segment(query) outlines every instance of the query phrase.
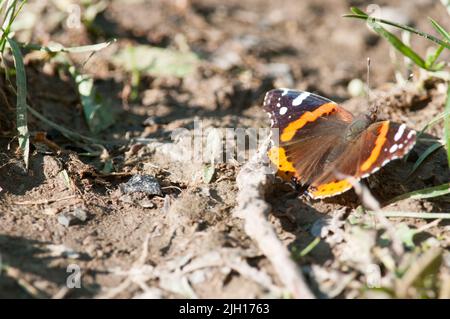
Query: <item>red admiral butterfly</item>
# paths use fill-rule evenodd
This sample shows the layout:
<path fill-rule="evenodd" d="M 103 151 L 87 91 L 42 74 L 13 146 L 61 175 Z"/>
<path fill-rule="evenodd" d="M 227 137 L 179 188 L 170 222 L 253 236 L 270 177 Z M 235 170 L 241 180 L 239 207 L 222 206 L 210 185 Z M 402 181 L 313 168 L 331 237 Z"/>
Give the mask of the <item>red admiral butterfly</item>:
<path fill-rule="evenodd" d="M 389 121 L 376 122 L 376 111 L 356 117 L 329 99 L 307 92 L 284 89 L 274 89 L 267 93 L 264 100 L 264 108 L 268 113 L 271 119 L 271 128 L 279 128 L 279 139 L 272 138 L 272 146 L 268 153 L 269 159 L 278 167 L 278 175 L 288 181 L 292 181 L 298 186 L 306 187 L 308 194 L 313 198 L 324 198 L 340 194 L 352 188 L 351 183 L 344 178 L 337 178 L 336 175 L 353 176 L 358 180 L 366 177 L 375 172 L 392 160 L 400 158 L 409 152 L 415 144 L 416 134 L 414 130 L 407 128 L 405 124 L 400 125 Z"/>

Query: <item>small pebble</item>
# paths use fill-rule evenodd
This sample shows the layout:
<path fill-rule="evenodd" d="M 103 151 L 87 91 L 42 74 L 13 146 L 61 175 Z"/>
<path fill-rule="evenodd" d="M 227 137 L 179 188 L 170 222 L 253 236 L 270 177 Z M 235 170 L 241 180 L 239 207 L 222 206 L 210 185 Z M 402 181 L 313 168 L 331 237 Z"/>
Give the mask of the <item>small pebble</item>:
<path fill-rule="evenodd" d="M 311 227 L 310 232 L 312 236 L 317 237 L 322 237 L 323 234 L 322 233 L 323 228 L 329 224 L 329 222 L 328 220 L 323 218 L 320 218 L 316 220 Z"/>
<path fill-rule="evenodd" d="M 363 96 L 365 93 L 365 85 L 363 81 L 359 79 L 355 78 L 350 81 L 347 87 L 347 89 L 349 93 L 352 97 L 356 97 Z"/>
<path fill-rule="evenodd" d="M 80 208 L 77 208 L 72 211 L 64 212 L 59 215 L 57 219 L 60 224 L 66 227 L 73 226 L 71 225 L 81 224 L 81 223 L 86 221 L 87 217 L 87 215 L 86 211 Z"/>
<path fill-rule="evenodd" d="M 120 185 L 119 187 L 122 193 L 127 194 L 138 192 L 141 192 L 150 195 L 162 195 L 161 187 L 157 179 L 150 175 L 134 175 L 129 181 Z"/>
<path fill-rule="evenodd" d="M 265 66 L 265 71 L 266 75 L 277 80 L 282 83 L 279 84 L 286 87 L 290 87 L 294 86 L 294 82 L 295 82 L 291 72 L 291 68 L 290 65 L 283 63 L 270 63 Z"/>
<path fill-rule="evenodd" d="M 87 215 L 86 211 L 80 208 L 77 208 L 72 211 L 72 215 L 79 220 L 83 222 L 86 221 L 87 217 Z"/>
<path fill-rule="evenodd" d="M 155 204 L 149 200 L 147 199 L 145 199 L 138 202 L 138 204 L 143 208 L 154 208 L 155 206 Z"/>

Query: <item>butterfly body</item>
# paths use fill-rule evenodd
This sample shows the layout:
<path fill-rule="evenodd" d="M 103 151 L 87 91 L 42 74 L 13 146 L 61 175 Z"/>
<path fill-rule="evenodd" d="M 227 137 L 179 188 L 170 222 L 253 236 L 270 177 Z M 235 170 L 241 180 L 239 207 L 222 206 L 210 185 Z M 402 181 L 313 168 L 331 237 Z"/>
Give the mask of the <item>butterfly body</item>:
<path fill-rule="evenodd" d="M 350 113 L 331 100 L 308 92 L 285 89 L 276 89 L 268 92 L 264 100 L 264 108 L 271 118 L 271 127 L 279 130 L 268 155 L 273 164 L 277 166 L 279 175 L 286 180 L 293 180 L 303 188 L 307 186 L 307 193 L 314 198 L 321 198 L 333 196 L 345 192 L 353 186 L 344 176 L 352 176 L 358 180 L 367 177 L 392 160 L 402 157 L 412 148 L 415 142 L 415 131 L 408 128 L 404 124 L 400 125 L 389 121 L 376 122 L 374 116 L 370 113 L 355 117 Z"/>
<path fill-rule="evenodd" d="M 355 140 L 359 137 L 359 135 L 365 131 L 373 122 L 369 117 L 369 116 L 364 115 L 358 117 L 353 120 L 351 124 L 347 127 L 345 137 L 346 141 L 350 141 Z"/>

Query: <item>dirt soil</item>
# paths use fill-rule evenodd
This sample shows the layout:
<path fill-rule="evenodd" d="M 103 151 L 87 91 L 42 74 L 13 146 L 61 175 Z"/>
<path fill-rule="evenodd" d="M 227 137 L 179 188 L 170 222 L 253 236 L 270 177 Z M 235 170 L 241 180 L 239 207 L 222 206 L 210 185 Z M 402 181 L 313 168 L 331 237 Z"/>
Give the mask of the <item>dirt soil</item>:
<path fill-rule="evenodd" d="M 237 191 L 236 178 L 244 162 L 235 160 L 210 166 L 207 162 L 180 160 L 180 137 L 171 133 L 182 127 L 192 133 L 199 120 L 204 128 L 249 128 L 269 127 L 268 119 L 261 107 L 265 92 L 276 87 L 289 87 L 314 92 L 334 100 L 355 114 L 368 110 L 366 97 L 351 98 L 347 86 L 352 79 L 365 79 L 367 56 L 371 59 L 372 98 L 382 103 L 380 116 L 419 130 L 443 110 L 446 87 L 438 78 L 417 82 L 418 73 L 405 85 L 396 85 L 394 64 L 389 46 L 360 21 L 341 18 L 354 5 L 364 9 L 371 3 L 396 8 L 394 19 L 404 19 L 425 32 L 434 32 L 426 17 L 431 16 L 450 29 L 448 15 L 439 1 L 349 1 L 176 0 L 170 1 L 108 1 L 91 24 L 70 29 L 59 17 L 67 14 L 52 1 L 29 1 L 23 12 L 37 16 L 33 28 L 19 31 L 18 38 L 45 45 L 54 40 L 68 47 L 98 43 L 114 37 L 118 41 L 95 54 L 70 54 L 72 63 L 94 78 L 99 93 L 109 101 L 117 122 L 94 137 L 106 143 L 82 143 L 68 139 L 59 131 L 29 113 L 29 126 L 32 136 L 30 166 L 27 171 L 17 150 L 14 123 L 15 98 L 2 79 L 0 178 L 0 262 L 4 265 L 0 281 L 0 298 L 254 298 L 292 296 L 284 288 L 276 269 L 247 234 L 242 220 L 234 215 Z M 417 230 L 412 242 L 403 241 L 401 250 L 394 253 L 372 215 L 361 210 L 359 197 L 352 191 L 330 199 L 313 201 L 277 181 L 266 193 L 266 201 L 273 207 L 267 218 L 301 270 L 311 290 L 318 298 L 409 297 L 443 297 L 450 282 L 449 224 L 447 219 L 389 218 L 390 227 Z M 449 182 L 450 176 L 444 148 L 437 150 L 410 176 L 412 166 L 432 142 L 426 140 L 418 142 L 406 160 L 394 161 L 364 182 L 386 211 L 450 213 L 450 198 L 446 196 L 425 200 L 406 199 L 387 205 L 392 198 L 408 192 Z M 90 135 L 75 83 L 59 60 L 25 53 L 30 105 L 50 120 L 81 134 Z M 200 65 L 185 77 L 141 75 L 136 99 L 131 99 L 132 83 L 130 74 L 112 62 L 115 53 L 132 43 L 195 52 L 200 58 Z M 422 291 L 402 276 L 417 261 L 428 262 L 428 247 L 439 249 L 436 286 L 426 286 Z M 135 174 L 155 177 L 161 189 L 153 194 L 125 192 L 124 186 Z M 81 287 L 73 289 L 67 286 L 77 268 L 81 271 Z M 443 137 L 441 122 L 427 132 L 426 138 Z M 423 54 L 429 42 L 412 37 L 412 44 Z M 371 271 L 380 275 L 375 289 L 369 289 Z M 303 250 L 317 238 L 321 239 L 308 253 Z M 112 163 L 112 172 L 102 172 L 106 163 Z"/>

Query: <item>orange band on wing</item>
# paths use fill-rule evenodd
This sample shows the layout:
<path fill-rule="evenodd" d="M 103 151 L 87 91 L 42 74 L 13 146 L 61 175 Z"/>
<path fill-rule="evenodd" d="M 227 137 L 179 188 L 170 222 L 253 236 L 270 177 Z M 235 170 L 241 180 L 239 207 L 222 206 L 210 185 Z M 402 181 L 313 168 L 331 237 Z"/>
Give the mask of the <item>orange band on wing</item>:
<path fill-rule="evenodd" d="M 311 194 L 314 198 L 325 197 L 336 195 L 341 193 L 351 188 L 353 186 L 346 180 L 340 180 L 342 181 L 333 182 L 325 184 L 320 185 L 316 187 L 315 191 L 311 192 Z"/>
<path fill-rule="evenodd" d="M 367 170 L 375 163 L 379 156 L 383 146 L 386 141 L 386 137 L 389 129 L 389 121 L 384 121 L 380 129 L 379 130 L 379 135 L 376 140 L 375 142 L 375 146 L 372 151 L 368 159 L 360 166 L 360 170 L 362 171 L 366 171 Z"/>
<path fill-rule="evenodd" d="M 283 131 L 280 138 L 284 142 L 289 141 L 293 138 L 297 131 L 307 124 L 309 122 L 313 122 L 318 118 L 322 116 L 330 113 L 337 110 L 337 105 L 331 102 L 323 105 L 318 108 L 312 112 L 305 112 L 301 117 L 294 121 L 289 124 Z"/>
<path fill-rule="evenodd" d="M 280 147 L 272 147 L 268 152 L 268 156 L 271 161 L 278 169 L 279 170 L 285 172 L 293 172 L 295 173 L 296 171 L 292 163 L 287 158 L 286 153 L 284 148 Z"/>

